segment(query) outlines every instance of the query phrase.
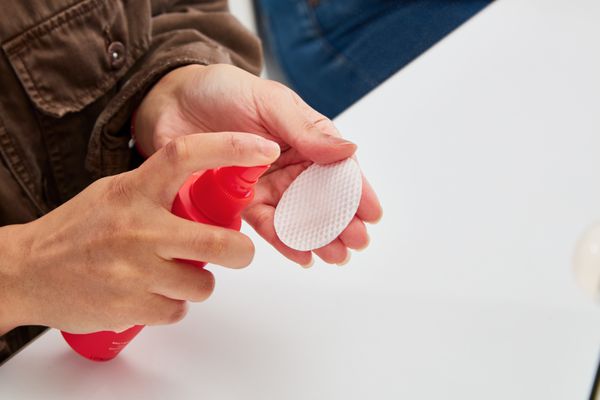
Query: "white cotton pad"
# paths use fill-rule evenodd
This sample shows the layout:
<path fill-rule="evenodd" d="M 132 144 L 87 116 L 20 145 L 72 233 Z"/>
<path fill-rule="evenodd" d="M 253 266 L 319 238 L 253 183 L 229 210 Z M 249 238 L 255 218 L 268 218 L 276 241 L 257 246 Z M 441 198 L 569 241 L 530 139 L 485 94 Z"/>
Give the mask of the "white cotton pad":
<path fill-rule="evenodd" d="M 325 165 L 313 164 L 300 174 L 291 184 L 284 193 L 275 211 L 274 222 L 276 233 L 282 242 L 293 249 L 304 251 L 312 250 L 325 246 L 334 240 L 349 224 L 357 211 L 362 191 L 362 175 L 357 162 L 350 158 L 343 161 Z"/>

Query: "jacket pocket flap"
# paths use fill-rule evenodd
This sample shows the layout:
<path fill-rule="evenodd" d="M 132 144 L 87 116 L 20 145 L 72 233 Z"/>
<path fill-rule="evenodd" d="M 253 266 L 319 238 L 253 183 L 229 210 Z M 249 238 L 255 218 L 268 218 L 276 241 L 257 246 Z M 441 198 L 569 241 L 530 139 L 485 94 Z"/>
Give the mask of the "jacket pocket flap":
<path fill-rule="evenodd" d="M 21 83 L 27 92 L 31 100 L 41 112 L 54 117 L 61 117 L 67 113 L 79 111 L 110 90 L 149 46 L 150 38 L 150 11 L 139 2 L 140 6 L 135 15 L 128 15 L 120 0 L 84 0 L 31 28 L 2 45 Z"/>

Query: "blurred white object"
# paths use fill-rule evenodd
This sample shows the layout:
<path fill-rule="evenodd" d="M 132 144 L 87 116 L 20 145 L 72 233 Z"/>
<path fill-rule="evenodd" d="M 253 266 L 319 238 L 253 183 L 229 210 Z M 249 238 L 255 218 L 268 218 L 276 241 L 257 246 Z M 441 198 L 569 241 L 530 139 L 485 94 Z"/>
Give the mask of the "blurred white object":
<path fill-rule="evenodd" d="M 583 288 L 586 293 L 596 300 L 600 300 L 600 223 L 595 223 L 585 231 L 577 244 L 574 256 L 574 270 L 576 279 L 579 285 Z"/>

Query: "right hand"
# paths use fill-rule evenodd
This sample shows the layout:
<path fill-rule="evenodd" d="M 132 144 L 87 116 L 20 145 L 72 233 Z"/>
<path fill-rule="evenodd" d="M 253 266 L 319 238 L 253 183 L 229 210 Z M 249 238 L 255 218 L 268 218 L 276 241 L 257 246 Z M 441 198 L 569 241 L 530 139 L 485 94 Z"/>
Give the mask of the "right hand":
<path fill-rule="evenodd" d="M 9 270 L 1 271 L 3 297 L 11 310 L 5 309 L 0 326 L 45 325 L 73 333 L 85 333 L 103 330 L 121 331 L 133 325 L 173 324 L 186 314 L 186 301 L 203 301 L 211 294 L 215 280 L 210 271 L 177 261 L 181 259 L 200 260 L 232 268 L 246 267 L 253 258 L 254 246 L 248 237 L 237 231 L 189 221 L 171 214 L 171 205 L 180 187 L 193 172 L 224 166 L 253 166 L 271 164 L 278 158 L 280 151 L 276 143 L 248 133 L 225 133 L 221 132 L 186 136 L 175 139 L 151 157 L 136 170 L 98 180 L 72 199 L 43 217 L 30 223 L 2 228 L 2 240 L 8 241 L 13 260 L 0 260 Z"/>

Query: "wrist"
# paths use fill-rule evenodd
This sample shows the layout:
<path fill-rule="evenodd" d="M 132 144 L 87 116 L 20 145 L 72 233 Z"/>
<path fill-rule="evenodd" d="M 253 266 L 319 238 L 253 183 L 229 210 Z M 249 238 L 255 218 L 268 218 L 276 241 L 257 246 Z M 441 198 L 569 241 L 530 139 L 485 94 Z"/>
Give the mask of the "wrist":
<path fill-rule="evenodd" d="M 138 152 L 144 157 L 148 157 L 165 144 L 161 139 L 167 132 L 179 134 L 179 124 L 173 122 L 180 119 L 182 114 L 180 101 L 184 97 L 186 88 L 197 84 L 196 79 L 200 74 L 200 72 L 208 67 L 198 64 L 192 64 L 174 69 L 162 77 L 150 90 L 144 97 L 131 117 L 131 134 Z"/>
<path fill-rule="evenodd" d="M 30 299 L 25 290 L 25 278 L 26 260 L 28 255 L 27 248 L 27 240 L 24 234 L 24 230 L 25 225 L 8 225 L 0 228 L 0 334 L 3 334 L 19 326 L 32 324 L 36 323 L 32 320 L 30 309 L 27 305 Z"/>

